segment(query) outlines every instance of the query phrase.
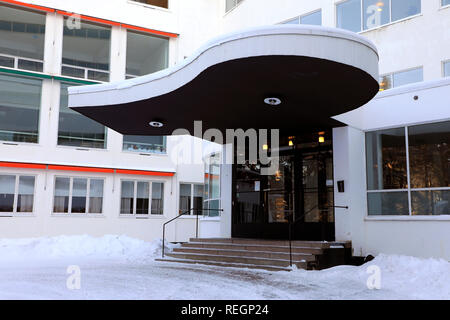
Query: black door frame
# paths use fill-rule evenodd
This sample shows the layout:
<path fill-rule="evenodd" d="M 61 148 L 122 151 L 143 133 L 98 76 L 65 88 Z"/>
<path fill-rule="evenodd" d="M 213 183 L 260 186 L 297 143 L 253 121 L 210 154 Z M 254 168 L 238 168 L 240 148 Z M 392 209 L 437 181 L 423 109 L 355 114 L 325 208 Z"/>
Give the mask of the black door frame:
<path fill-rule="evenodd" d="M 237 171 L 237 165 L 233 163 L 232 170 L 232 237 L 241 238 L 268 239 L 287 239 L 289 234 L 289 223 L 271 223 L 265 222 L 255 223 L 237 223 L 236 220 L 238 219 L 236 195 Z M 292 154 L 294 157 L 294 192 L 296 199 L 294 202 L 294 217 L 301 217 L 304 221 L 304 202 L 303 177 L 299 177 L 302 172 L 304 155 L 310 153 L 318 153 L 320 158 L 320 153 L 332 153 L 332 146 L 328 145 L 320 145 L 316 147 L 299 149 L 300 148 L 291 149 L 287 152 L 280 152 L 280 155 Z M 319 240 L 335 241 L 335 227 L 334 222 L 309 222 L 299 221 L 293 225 L 293 239 L 302 240 L 321 241 Z M 326 181 L 326 176 L 318 180 L 323 184 L 318 187 L 319 204 L 320 202 L 321 192 L 327 192 Z M 260 202 L 266 218 L 268 208 L 264 208 L 264 193 L 260 191 Z M 319 169 L 318 174 L 324 174 L 324 171 Z M 322 164 L 325 165 L 325 158 Z"/>

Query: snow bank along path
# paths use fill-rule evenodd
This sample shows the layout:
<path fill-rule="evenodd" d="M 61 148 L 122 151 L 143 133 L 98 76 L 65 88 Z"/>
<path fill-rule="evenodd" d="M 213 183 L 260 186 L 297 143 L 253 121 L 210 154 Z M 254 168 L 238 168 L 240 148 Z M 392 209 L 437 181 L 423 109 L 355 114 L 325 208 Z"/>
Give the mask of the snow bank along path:
<path fill-rule="evenodd" d="M 293 270 L 292 272 L 271 272 L 267 271 L 154 262 L 161 253 L 161 240 L 148 242 L 124 236 L 108 235 L 97 238 L 85 235 L 22 239 L 0 239 L 0 299 L 263 299 L 450 299 L 450 262 L 437 259 L 425 259 L 394 255 L 380 255 L 370 262 L 362 266 L 340 266 L 320 271 Z M 82 290 L 69 291 L 66 286 L 67 266 L 79 263 L 82 271 Z M 367 280 L 372 275 L 367 272 L 370 266 L 379 267 L 381 290 L 370 290 L 367 286 Z"/>

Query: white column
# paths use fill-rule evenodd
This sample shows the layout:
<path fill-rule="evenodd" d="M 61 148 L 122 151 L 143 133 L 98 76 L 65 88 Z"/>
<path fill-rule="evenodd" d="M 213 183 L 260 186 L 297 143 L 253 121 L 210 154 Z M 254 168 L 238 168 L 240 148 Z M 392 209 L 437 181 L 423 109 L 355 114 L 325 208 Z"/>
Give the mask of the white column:
<path fill-rule="evenodd" d="M 113 26 L 111 32 L 110 60 L 110 81 L 120 81 L 125 79 L 126 64 L 126 56 L 127 38 L 126 29 L 119 26 Z M 107 129 L 107 148 L 109 151 L 122 152 L 122 135 L 111 129 Z"/>

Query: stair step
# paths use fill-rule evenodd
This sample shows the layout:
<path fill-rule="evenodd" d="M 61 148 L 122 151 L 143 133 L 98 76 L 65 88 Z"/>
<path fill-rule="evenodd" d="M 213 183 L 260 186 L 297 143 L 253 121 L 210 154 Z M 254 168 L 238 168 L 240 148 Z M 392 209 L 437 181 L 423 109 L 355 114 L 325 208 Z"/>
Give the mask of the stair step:
<path fill-rule="evenodd" d="M 198 264 L 214 266 L 227 267 L 243 268 L 254 269 L 260 269 L 270 271 L 291 271 L 291 267 L 284 267 L 264 265 L 247 264 L 241 263 L 228 263 L 215 261 L 201 260 L 186 259 L 170 258 L 159 258 L 154 261 L 165 262 L 185 263 L 188 264 Z"/>
<path fill-rule="evenodd" d="M 289 252 L 263 251 L 253 251 L 237 249 L 228 249 L 206 248 L 189 248 L 184 247 L 180 248 L 174 248 L 172 252 L 181 253 L 195 253 L 212 255 L 223 256 L 237 256 L 248 257 L 261 258 L 274 259 L 289 260 L 290 256 Z M 307 253 L 292 253 L 292 259 L 295 261 L 315 261 L 316 259 L 315 255 Z M 267 248 L 258 248 L 261 250 Z"/>
<path fill-rule="evenodd" d="M 258 251 L 263 251 L 278 252 L 289 253 L 289 246 L 264 245 L 244 244 L 235 244 L 231 243 L 227 244 L 223 243 L 205 242 L 188 242 L 181 245 L 182 248 L 200 248 L 223 249 L 237 250 Z M 318 255 L 323 253 L 323 249 L 318 247 L 306 247 L 292 246 L 292 253 L 309 254 L 314 254 Z"/>
<path fill-rule="evenodd" d="M 283 267 L 289 267 L 290 263 L 289 260 L 279 259 L 260 258 L 244 256 L 220 255 L 214 255 L 194 253 L 177 253 L 173 252 L 166 255 L 170 257 L 181 259 L 202 260 L 231 263 L 239 263 L 253 265 L 265 265 Z M 304 260 L 294 260 L 293 262 L 297 267 L 307 269 L 307 262 Z"/>
<path fill-rule="evenodd" d="M 211 243 L 234 244 L 261 245 L 268 246 L 266 245 L 285 246 L 289 246 L 289 240 L 267 240 L 257 239 L 235 238 L 191 238 L 188 242 L 205 243 Z M 292 246 L 303 247 L 313 247 L 328 248 L 338 246 L 348 246 L 349 244 L 345 242 L 337 242 L 315 241 L 304 241 L 294 240 L 291 242 Z"/>

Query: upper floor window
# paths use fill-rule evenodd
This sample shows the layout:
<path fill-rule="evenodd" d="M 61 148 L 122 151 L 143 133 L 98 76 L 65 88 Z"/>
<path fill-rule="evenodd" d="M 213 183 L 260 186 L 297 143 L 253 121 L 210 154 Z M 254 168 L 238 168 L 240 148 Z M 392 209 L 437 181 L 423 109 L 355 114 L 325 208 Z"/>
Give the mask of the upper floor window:
<path fill-rule="evenodd" d="M 73 177 L 55 177 L 53 213 L 75 213 L 80 214 L 85 213 L 98 214 L 102 214 L 104 179 L 85 178 Z"/>
<path fill-rule="evenodd" d="M 337 19 L 337 27 L 356 32 L 373 28 L 411 16 L 416 15 L 421 13 L 421 0 L 347 0 L 336 5 Z"/>
<path fill-rule="evenodd" d="M 450 60 L 443 63 L 443 73 L 444 77 L 450 77 Z"/>
<path fill-rule="evenodd" d="M 38 143 L 39 119 L 41 100 L 42 79 L 14 76 L 0 73 L 0 140 L 8 141 Z"/>
<path fill-rule="evenodd" d="M 0 214 L 9 213 L 29 213 L 33 212 L 34 198 L 35 180 L 35 176 L 11 175 L 0 175 Z"/>
<path fill-rule="evenodd" d="M 203 204 L 204 186 L 199 184 L 191 184 L 181 183 L 180 185 L 179 214 L 188 212 L 188 214 L 195 215 L 202 215 Z"/>
<path fill-rule="evenodd" d="M 165 136 L 143 136 L 127 135 L 123 135 L 123 151 L 130 151 L 144 153 L 153 153 L 164 154 L 167 152 L 166 143 L 167 145 L 167 140 Z"/>
<path fill-rule="evenodd" d="M 38 13 L 17 9 L 6 6 L 0 6 L 0 66 L 43 72 L 44 42 L 45 34 L 45 15 Z"/>
<path fill-rule="evenodd" d="M 109 81 L 110 59 L 110 50 L 111 28 L 91 23 L 81 22 L 78 26 L 77 24 L 71 25 L 69 20 L 65 17 L 64 24 L 63 49 L 62 60 L 62 66 L 61 75 L 106 82 Z"/>
<path fill-rule="evenodd" d="M 445 6 L 450 5 L 450 0 L 441 0 L 441 6 Z"/>
<path fill-rule="evenodd" d="M 416 68 L 404 71 L 397 72 L 380 76 L 380 91 L 386 90 L 391 88 L 398 87 L 404 85 L 423 81 L 423 69 L 422 67 Z"/>
<path fill-rule="evenodd" d="M 73 86 L 73 84 L 65 83 L 61 83 L 59 119 L 58 132 L 58 145 L 72 146 L 76 147 L 93 148 L 106 148 L 106 129 L 103 125 L 84 116 L 79 113 L 74 111 L 68 107 L 68 87 Z"/>
<path fill-rule="evenodd" d="M 297 24 L 318 25 L 322 25 L 322 10 L 318 10 L 313 12 L 297 17 L 286 22 L 283 23 L 285 24 Z"/>
<path fill-rule="evenodd" d="M 164 8 L 168 8 L 168 0 L 130 0 L 132 1 L 146 4 L 150 5 Z"/>
<path fill-rule="evenodd" d="M 152 214 L 163 215 L 164 190 L 164 183 L 160 182 L 141 181 L 131 180 L 121 180 L 121 199 L 120 214 L 127 215 L 147 215 Z"/>
<path fill-rule="evenodd" d="M 448 156 L 450 152 L 450 122 L 436 123 L 412 126 L 366 133 L 366 152 L 367 174 L 368 204 L 369 215 L 450 215 L 450 160 Z"/>
<path fill-rule="evenodd" d="M 226 12 L 230 11 L 232 9 L 238 5 L 239 3 L 243 1 L 244 0 L 226 0 Z"/>
<path fill-rule="evenodd" d="M 165 38 L 153 36 L 146 34 L 139 33 L 127 30 L 127 43 L 126 66 L 126 72 L 127 78 L 131 78 L 148 74 L 167 68 L 168 64 L 168 52 L 169 40 Z"/>

